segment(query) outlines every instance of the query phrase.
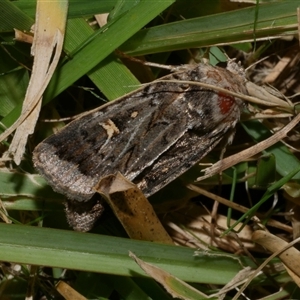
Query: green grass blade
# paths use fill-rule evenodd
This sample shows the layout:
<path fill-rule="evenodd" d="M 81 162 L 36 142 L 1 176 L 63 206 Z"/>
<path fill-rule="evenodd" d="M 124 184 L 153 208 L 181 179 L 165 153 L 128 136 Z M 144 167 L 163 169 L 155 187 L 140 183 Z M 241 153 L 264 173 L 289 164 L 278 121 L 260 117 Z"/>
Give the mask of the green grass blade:
<path fill-rule="evenodd" d="M 0 116 L 6 116 L 9 112 L 13 110 L 16 105 L 21 105 L 25 96 L 25 95 L 29 80 L 28 74 L 26 70 L 18 67 L 17 62 L 13 61 L 4 49 L 0 47 L 0 97 L 1 101 L 0 112 Z"/>
<path fill-rule="evenodd" d="M 288 174 L 270 186 L 259 201 L 253 206 L 248 211 L 223 233 L 223 235 L 225 235 L 235 228 L 237 225 L 244 221 L 247 217 L 251 218 L 261 206 L 264 203 L 276 192 L 285 184 L 291 180 L 293 178 L 295 178 L 295 175 L 299 174 L 300 170 L 300 166 L 299 166 L 293 170 Z"/>
<path fill-rule="evenodd" d="M 254 36 L 253 37 L 255 6 L 243 9 L 217 14 L 174 22 L 146 29 L 140 31 L 122 45 L 120 49 L 130 55 L 143 55 L 153 53 L 183 49 L 194 47 L 196 48 L 206 46 L 214 45 L 239 43 L 253 40 Z M 274 35 L 285 35 L 296 34 L 297 30 L 297 23 L 296 10 L 299 5 L 298 1 L 284 1 L 284 2 L 264 4 L 259 6 L 259 12 L 255 34 L 256 40 L 263 38 L 269 38 Z"/>
<path fill-rule="evenodd" d="M 202 255 L 194 256 L 194 250 L 183 247 L 158 244 L 154 243 L 100 235 L 20 225 L 14 225 L 0 224 L 0 260 L 28 264 L 40 265 L 88 271 L 128 276 L 145 275 L 136 264 L 128 255 L 129 250 L 136 254 L 142 259 L 159 267 L 179 278 L 186 281 L 220 284 L 226 284 L 242 268 L 239 262 L 234 256 L 226 255 Z M 253 265 L 249 259 L 240 257 L 244 264 L 249 265 Z"/>
<path fill-rule="evenodd" d="M 11 197 L 16 196 L 39 197 L 44 198 L 53 199 L 57 198 L 58 194 L 53 191 L 47 183 L 40 175 L 34 174 L 30 174 L 14 172 L 10 172 L 9 170 L 2 168 L 0 171 L 0 182 L 1 188 L 0 195 L 2 196 Z"/>
<path fill-rule="evenodd" d="M 14 28 L 26 30 L 29 30 L 33 23 L 33 19 L 31 18 L 27 15 L 20 9 L 15 6 L 13 2 L 6 0 L 1 0 L 0 3 L 1 18 L 0 21 L 0 32 L 10 32 Z M 36 5 L 35 1 L 34 0 L 34 5 Z"/>
<path fill-rule="evenodd" d="M 69 7 L 68 18 L 74 18 L 97 14 L 106 13 L 112 10 L 117 0 L 109 0 L 103 1 L 95 0 L 83 1 L 73 0 L 69 0 Z M 36 17 L 35 16 L 36 8 L 36 1 L 16 1 L 12 4 L 14 5 L 25 13 L 32 18 Z"/>
<path fill-rule="evenodd" d="M 100 32 L 95 34 L 95 38 L 90 40 L 82 49 L 75 54 L 73 58 L 64 65 L 60 69 L 53 77 L 44 95 L 44 103 L 46 103 L 65 89 L 82 76 L 93 69 L 100 62 L 117 48 L 131 36 L 150 21 L 161 12 L 174 2 L 173 0 L 168 0 L 162 2 L 158 1 L 152 2 L 151 11 L 148 10 L 149 3 L 146 1 L 142 1 L 121 17 L 113 21 L 113 24 L 108 23 Z M 98 53 L 97 57 L 94 53 Z"/>
<path fill-rule="evenodd" d="M 139 85 L 139 81 L 135 78 L 125 65 L 112 54 L 107 57 L 99 64 L 92 70 L 87 74 L 94 83 L 109 100 L 115 99 L 131 91 L 133 87 Z M 65 43 L 65 48 L 67 52 L 71 52 L 76 49 L 79 45 L 85 41 L 87 37 L 92 35 L 94 31 L 92 29 L 83 19 L 73 19 L 68 21 L 67 33 Z M 118 81 L 118 84 L 115 82 Z"/>

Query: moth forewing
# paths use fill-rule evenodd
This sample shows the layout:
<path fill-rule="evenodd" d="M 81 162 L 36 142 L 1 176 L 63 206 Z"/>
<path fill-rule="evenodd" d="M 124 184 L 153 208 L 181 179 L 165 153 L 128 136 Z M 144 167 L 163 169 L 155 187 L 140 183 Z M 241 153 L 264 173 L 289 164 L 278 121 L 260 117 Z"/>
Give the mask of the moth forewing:
<path fill-rule="evenodd" d="M 233 73 L 225 69 L 208 65 L 200 64 L 194 67 L 189 66 L 184 70 L 164 77 L 162 83 L 158 80 L 147 85 L 132 93 L 92 111 L 73 121 L 58 133 L 51 136 L 38 145 L 34 151 L 33 156 L 35 167 L 56 191 L 65 195 L 73 201 L 85 202 L 90 200 L 95 192 L 93 188 L 103 176 L 120 172 L 139 187 L 146 196 L 150 196 L 186 171 L 195 164 L 217 145 L 225 134 L 233 129 L 240 116 L 241 100 L 227 94 L 198 86 L 186 81 L 203 82 L 235 92 L 247 94 L 244 86 L 245 78 L 239 72 Z"/>

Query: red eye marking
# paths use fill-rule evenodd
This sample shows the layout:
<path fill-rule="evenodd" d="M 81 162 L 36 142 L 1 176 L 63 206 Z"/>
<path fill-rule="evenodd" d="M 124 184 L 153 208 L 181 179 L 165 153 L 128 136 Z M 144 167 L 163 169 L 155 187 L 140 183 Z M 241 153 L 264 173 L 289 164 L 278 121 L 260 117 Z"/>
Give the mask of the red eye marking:
<path fill-rule="evenodd" d="M 219 92 L 218 95 L 218 104 L 221 112 L 224 116 L 226 114 L 231 110 L 232 106 L 236 105 L 234 97 L 231 96 L 222 92 Z"/>

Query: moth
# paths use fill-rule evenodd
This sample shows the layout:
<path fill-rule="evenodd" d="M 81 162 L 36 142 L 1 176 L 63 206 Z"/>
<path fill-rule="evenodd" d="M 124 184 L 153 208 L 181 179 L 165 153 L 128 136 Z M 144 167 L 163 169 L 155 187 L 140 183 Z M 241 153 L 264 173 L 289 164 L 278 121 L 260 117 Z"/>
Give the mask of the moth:
<path fill-rule="evenodd" d="M 102 177 L 119 171 L 142 190 L 146 197 L 150 196 L 178 177 L 198 162 L 219 143 L 226 134 L 233 131 L 240 117 L 243 101 L 228 94 L 194 84 L 200 82 L 208 84 L 242 94 L 246 94 L 244 74 L 235 63 L 231 62 L 226 69 L 205 64 L 199 64 L 195 66 L 186 65 L 178 72 L 168 75 L 116 100 L 89 112 L 71 122 L 59 132 L 47 138 L 34 149 L 33 160 L 36 169 L 45 178 L 55 191 L 63 194 L 69 199 L 66 210 L 69 223 L 74 229 L 84 231 L 90 230 L 103 211 L 103 204 L 93 189 Z"/>

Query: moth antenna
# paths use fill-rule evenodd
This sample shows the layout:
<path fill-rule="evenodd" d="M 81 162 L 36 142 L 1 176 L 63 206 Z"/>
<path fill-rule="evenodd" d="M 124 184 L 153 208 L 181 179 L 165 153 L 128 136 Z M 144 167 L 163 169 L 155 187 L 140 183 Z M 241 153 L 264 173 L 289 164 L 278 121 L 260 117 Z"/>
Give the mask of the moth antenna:
<path fill-rule="evenodd" d="M 132 57 L 118 50 L 116 50 L 117 55 L 118 55 L 121 57 L 126 58 L 132 61 L 142 64 L 146 66 L 159 68 L 162 69 L 166 69 L 172 72 L 177 72 L 183 70 L 187 70 L 186 65 L 175 66 L 173 65 L 167 65 L 151 62 L 144 61 L 141 59 L 137 59 L 139 58 Z"/>
<path fill-rule="evenodd" d="M 253 63 L 245 69 L 246 72 L 251 68 L 263 61 L 271 57 L 269 56 L 271 55 L 264 57 L 257 61 Z"/>

